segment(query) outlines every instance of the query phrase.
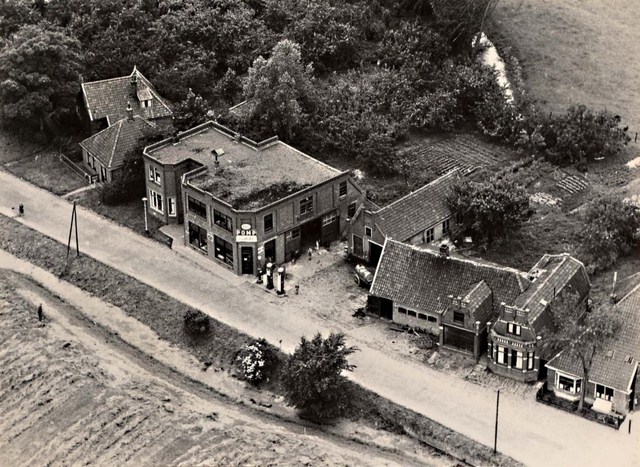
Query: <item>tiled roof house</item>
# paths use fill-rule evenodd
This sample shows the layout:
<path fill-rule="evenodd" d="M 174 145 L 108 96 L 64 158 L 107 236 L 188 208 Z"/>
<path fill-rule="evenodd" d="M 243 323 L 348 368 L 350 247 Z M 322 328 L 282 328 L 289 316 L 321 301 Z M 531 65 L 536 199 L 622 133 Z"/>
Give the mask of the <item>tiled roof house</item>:
<path fill-rule="evenodd" d="M 585 402 L 592 405 L 592 409 L 605 413 L 614 413 L 626 415 L 634 403 L 635 396 L 640 383 L 638 372 L 640 357 L 640 284 L 617 303 L 614 310 L 621 323 L 619 334 L 606 351 L 596 354 L 590 370 L 589 380 L 586 386 L 582 380 L 582 367 L 579 360 L 561 352 L 547 363 L 547 386 L 552 389 L 557 397 L 570 400 L 579 400 L 581 391 L 585 391 Z"/>
<path fill-rule="evenodd" d="M 448 206 L 447 197 L 452 187 L 461 176 L 459 171 L 454 169 L 417 190 L 382 208 L 372 209 L 364 209 L 352 212 L 348 228 L 348 237 L 349 253 L 372 264 L 376 264 L 380 256 L 385 239 L 390 238 L 399 241 L 413 244 L 430 243 L 447 235 L 450 229 L 450 224 L 453 214 Z"/>
<path fill-rule="evenodd" d="M 131 112 L 129 116 L 119 120 L 110 126 L 79 143 L 83 150 L 83 158 L 88 166 L 98 175 L 100 181 L 107 183 L 113 181 L 124 164 L 126 156 L 130 154 L 143 140 L 157 129 L 156 125 Z"/>

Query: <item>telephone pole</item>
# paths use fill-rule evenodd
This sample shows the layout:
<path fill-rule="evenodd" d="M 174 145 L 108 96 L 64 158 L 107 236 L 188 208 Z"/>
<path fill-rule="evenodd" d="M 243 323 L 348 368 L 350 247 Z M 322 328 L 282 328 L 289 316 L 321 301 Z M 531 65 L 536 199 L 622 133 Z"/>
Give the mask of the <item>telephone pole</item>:
<path fill-rule="evenodd" d="M 77 214 L 76 201 L 74 201 L 73 204 L 72 214 L 71 218 L 69 235 L 68 239 L 67 252 L 67 260 L 70 252 L 72 235 L 75 226 L 75 234 L 76 252 L 76 256 L 79 257 L 79 242 L 78 235 L 77 218 Z"/>

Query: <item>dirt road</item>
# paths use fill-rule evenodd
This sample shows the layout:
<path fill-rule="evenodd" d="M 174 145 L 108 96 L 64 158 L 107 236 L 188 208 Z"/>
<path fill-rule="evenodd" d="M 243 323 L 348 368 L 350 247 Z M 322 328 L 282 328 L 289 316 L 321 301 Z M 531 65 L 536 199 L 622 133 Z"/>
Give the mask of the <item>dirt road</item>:
<path fill-rule="evenodd" d="M 419 464 L 417 459 L 353 442 L 278 418 L 249 407 L 242 407 L 125 343 L 119 336 L 97 324 L 78 310 L 23 276 L 0 269 L 0 465 L 49 465 L 93 463 L 99 465 L 192 465 L 196 464 L 215 465 L 401 465 Z M 36 307 L 44 303 L 45 325 L 38 323 Z"/>

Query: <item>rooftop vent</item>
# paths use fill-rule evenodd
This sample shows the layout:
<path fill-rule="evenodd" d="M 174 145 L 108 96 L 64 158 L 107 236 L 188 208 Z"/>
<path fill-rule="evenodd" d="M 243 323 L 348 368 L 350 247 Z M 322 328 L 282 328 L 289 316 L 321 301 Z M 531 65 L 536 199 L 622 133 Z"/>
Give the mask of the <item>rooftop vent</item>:
<path fill-rule="evenodd" d="M 631 363 L 633 361 L 633 357 L 629 355 L 628 354 L 625 358 L 625 362 L 627 363 Z"/>
<path fill-rule="evenodd" d="M 548 302 L 544 299 L 540 299 L 540 304 L 544 307 L 546 307 L 548 304 Z"/>
<path fill-rule="evenodd" d="M 615 353 L 615 351 L 614 350 L 611 350 L 607 351 L 606 357 L 610 359 L 614 357 Z"/>
<path fill-rule="evenodd" d="M 538 269 L 533 269 L 533 270 L 529 272 L 529 280 L 533 282 L 534 281 L 541 275 L 542 271 Z"/>

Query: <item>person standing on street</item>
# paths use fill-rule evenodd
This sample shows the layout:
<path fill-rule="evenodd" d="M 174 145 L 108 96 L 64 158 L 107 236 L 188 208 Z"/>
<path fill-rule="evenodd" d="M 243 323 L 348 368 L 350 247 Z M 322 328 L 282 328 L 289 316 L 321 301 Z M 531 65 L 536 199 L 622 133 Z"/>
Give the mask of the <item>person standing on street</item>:
<path fill-rule="evenodd" d="M 40 304 L 37 309 L 38 318 L 39 322 L 42 322 L 43 320 L 43 311 L 42 304 Z"/>

